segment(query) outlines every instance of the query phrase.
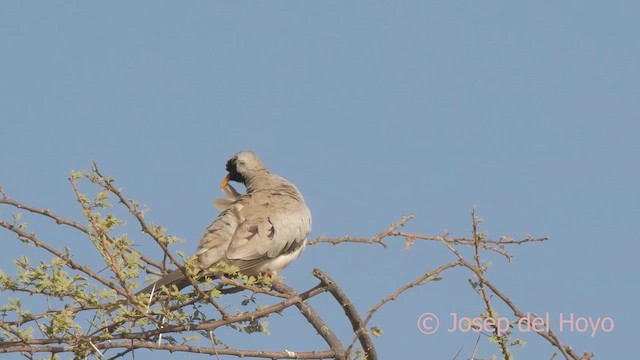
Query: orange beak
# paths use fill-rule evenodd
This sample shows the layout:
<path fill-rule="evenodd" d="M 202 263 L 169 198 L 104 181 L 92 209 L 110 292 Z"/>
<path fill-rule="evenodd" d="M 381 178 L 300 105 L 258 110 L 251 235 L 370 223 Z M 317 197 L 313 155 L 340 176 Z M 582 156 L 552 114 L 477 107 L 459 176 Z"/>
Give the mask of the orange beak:
<path fill-rule="evenodd" d="M 231 174 L 227 174 L 227 176 L 225 177 L 221 183 L 220 188 L 225 188 L 227 185 L 229 181 Z"/>

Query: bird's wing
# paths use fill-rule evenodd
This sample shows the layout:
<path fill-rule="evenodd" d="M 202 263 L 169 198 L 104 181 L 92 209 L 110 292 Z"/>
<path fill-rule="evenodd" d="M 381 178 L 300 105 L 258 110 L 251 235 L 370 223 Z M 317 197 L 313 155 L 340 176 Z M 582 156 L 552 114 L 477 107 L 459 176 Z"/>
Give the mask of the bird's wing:
<path fill-rule="evenodd" d="M 240 212 L 250 198 L 247 196 L 242 196 L 233 203 L 227 206 L 220 214 L 206 229 L 200 241 L 197 249 L 195 253 L 198 259 L 199 264 L 202 269 L 208 268 L 217 262 L 224 259 L 228 248 L 240 224 L 244 223 L 244 218 L 241 217 Z"/>
<path fill-rule="evenodd" d="M 244 260 L 244 261 L 261 259 L 266 260 L 273 259 L 298 247 L 303 243 L 310 229 L 310 218 L 307 207 L 301 202 L 287 197 L 273 196 L 263 202 L 259 199 L 250 206 L 243 208 L 241 212 L 245 219 L 236 232 L 227 252 L 226 257 L 231 260 Z"/>
<path fill-rule="evenodd" d="M 310 213 L 304 202 L 299 199 L 278 193 L 268 193 L 258 192 L 250 195 L 241 197 L 229 207 L 210 225 L 202 239 L 196 253 L 200 261 L 200 267 L 206 268 L 221 260 L 238 267 L 242 271 L 260 266 L 279 256 L 303 245 L 310 228 Z"/>

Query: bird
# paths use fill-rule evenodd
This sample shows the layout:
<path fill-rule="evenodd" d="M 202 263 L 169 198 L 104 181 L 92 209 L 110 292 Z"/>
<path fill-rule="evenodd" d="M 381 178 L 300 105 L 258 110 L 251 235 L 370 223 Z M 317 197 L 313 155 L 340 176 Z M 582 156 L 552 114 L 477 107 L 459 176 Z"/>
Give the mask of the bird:
<path fill-rule="evenodd" d="M 220 186 L 226 198 L 217 200 L 213 203 L 221 212 L 217 217 L 204 231 L 194 255 L 197 267 L 202 271 L 213 268 L 222 262 L 237 268 L 241 274 L 252 276 L 260 274 L 271 276 L 275 276 L 299 256 L 305 248 L 312 223 L 310 211 L 297 187 L 287 180 L 270 172 L 255 152 L 246 150 L 236 153 L 226 163 L 227 174 Z M 175 285 L 179 291 L 192 284 L 181 269 L 176 269 L 143 289 L 136 294 L 151 293 L 162 286 L 171 287 Z M 228 182 L 238 182 L 245 186 L 246 194 L 239 194 Z"/>

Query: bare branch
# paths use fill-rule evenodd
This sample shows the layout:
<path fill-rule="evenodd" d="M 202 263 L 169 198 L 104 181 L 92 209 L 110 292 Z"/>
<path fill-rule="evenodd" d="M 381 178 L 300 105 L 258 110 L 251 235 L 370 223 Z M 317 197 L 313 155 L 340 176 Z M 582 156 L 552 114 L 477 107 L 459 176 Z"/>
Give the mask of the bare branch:
<path fill-rule="evenodd" d="M 378 244 L 386 248 L 387 244 L 383 240 L 388 237 L 403 237 L 406 241 L 405 248 L 407 249 L 414 245 L 415 240 L 446 242 L 452 245 L 475 246 L 475 240 L 472 238 L 451 238 L 446 234 L 434 236 L 397 231 L 397 229 L 413 218 L 413 215 L 407 215 L 387 229 L 369 238 L 345 236 L 341 237 L 329 237 L 321 236 L 309 241 L 309 245 L 314 245 L 324 243 L 335 245 L 347 243 Z M 519 245 L 527 243 L 544 242 L 549 238 L 535 238 L 527 236 L 526 238 L 518 240 L 508 237 L 503 236 L 496 240 L 482 238 L 478 246 L 483 249 L 495 252 L 511 260 L 512 256 L 503 248 L 507 245 Z"/>
<path fill-rule="evenodd" d="M 275 352 L 260 350 L 248 350 L 228 348 L 214 348 L 173 344 L 158 344 L 157 342 L 133 339 L 121 341 L 105 342 L 94 344 L 95 348 L 100 350 L 113 349 L 143 349 L 164 350 L 172 352 L 184 352 L 196 354 L 235 356 L 241 358 L 249 357 L 271 359 L 329 359 L 334 358 L 335 353 L 331 350 L 304 352 L 296 352 L 287 350 L 280 352 Z M 38 346 L 33 346 L 22 344 L 16 344 L 8 347 L 0 347 L 0 353 L 14 353 L 18 352 L 35 353 L 44 352 L 53 354 L 62 353 L 69 353 L 75 350 L 75 345 L 59 346 L 52 345 Z"/>
<path fill-rule="evenodd" d="M 476 267 L 462 258 L 462 265 L 471 270 L 488 288 L 506 304 L 519 319 L 526 318 L 526 315 L 516 306 L 512 300 L 503 293 L 479 271 Z M 562 344 L 553 331 L 550 329 L 545 332 L 538 332 L 538 334 L 544 338 L 561 351 L 561 352 L 567 360 L 581 360 L 582 358 L 575 354 L 570 347 Z M 588 355 L 590 353 L 584 353 Z"/>
<path fill-rule="evenodd" d="M 329 243 L 335 245 L 345 242 L 361 243 L 372 244 L 376 243 L 386 248 L 387 246 L 383 241 L 383 239 L 396 231 L 400 227 L 402 226 L 415 217 L 412 215 L 405 215 L 397 222 L 391 225 L 388 229 L 377 234 L 370 238 L 357 238 L 348 236 L 340 237 L 341 238 L 322 237 L 322 236 L 308 242 L 309 245 L 313 245 L 321 243 Z"/>
<path fill-rule="evenodd" d="M 509 307 L 518 319 L 526 318 L 526 315 L 516 307 L 512 300 L 504 294 L 486 278 L 482 272 L 477 267 L 465 260 L 459 252 L 452 247 L 448 243 L 444 242 L 447 248 L 456 255 L 462 265 L 472 271 L 477 277 L 485 285 Z M 550 328 L 547 332 L 538 332 L 538 334 L 544 338 L 560 350 L 565 357 L 566 360 L 581 360 L 570 348 L 563 345 Z"/>
<path fill-rule="evenodd" d="M 314 328 L 323 338 L 334 352 L 335 359 L 340 360 L 346 360 L 348 355 L 345 351 L 341 341 L 339 339 L 330 328 L 326 324 L 315 310 L 306 302 L 301 301 L 294 303 L 300 312 Z M 276 282 L 272 284 L 273 288 L 282 293 L 291 296 L 290 300 L 299 297 L 294 290 L 281 282 Z M 322 286 L 323 291 L 327 290 L 326 286 Z"/>
<path fill-rule="evenodd" d="M 351 323 L 354 332 L 361 344 L 367 360 L 377 360 L 378 356 L 374 346 L 368 333 L 365 324 L 351 301 L 338 286 L 336 282 L 325 273 L 318 269 L 314 269 L 313 274 L 315 277 L 321 280 L 321 284 L 325 285 L 341 307 L 342 307 L 347 317 Z M 346 352 L 350 354 L 350 347 Z"/>
<path fill-rule="evenodd" d="M 370 309 L 367 311 L 367 315 L 361 325 L 366 328 L 373 315 L 388 302 L 395 300 L 404 292 L 414 287 L 425 284 L 425 283 L 435 279 L 443 272 L 448 269 L 461 265 L 461 261 L 455 261 L 441 266 L 434 270 L 428 272 L 422 275 L 413 281 L 399 288 L 391 294 L 381 300 Z M 356 341 L 357 336 L 356 335 L 346 350 L 349 354 Z"/>
<path fill-rule="evenodd" d="M 375 313 L 377 311 L 384 305 L 389 302 L 397 299 L 401 294 L 410 289 L 417 286 L 422 285 L 430 281 L 435 280 L 443 272 L 448 269 L 458 266 L 463 264 L 459 261 L 455 261 L 443 265 L 437 268 L 422 275 L 413 281 L 399 288 L 391 294 L 381 300 L 376 304 L 367 312 L 367 316 L 364 321 L 365 326 L 368 323 Z"/>

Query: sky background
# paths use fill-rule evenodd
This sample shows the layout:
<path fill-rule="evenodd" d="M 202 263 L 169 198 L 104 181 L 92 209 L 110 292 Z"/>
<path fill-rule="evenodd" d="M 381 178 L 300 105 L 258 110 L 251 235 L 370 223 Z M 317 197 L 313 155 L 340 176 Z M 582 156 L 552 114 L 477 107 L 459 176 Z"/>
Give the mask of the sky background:
<path fill-rule="evenodd" d="M 637 256 L 638 252 L 640 123 L 640 4 L 628 1 L 469 2 L 465 1 L 346 2 L 108 2 L 42 2 L 4 1 L 0 3 L 0 184 L 12 198 L 78 219 L 82 216 L 67 180 L 70 170 L 89 169 L 93 159 L 128 195 L 150 208 L 146 218 L 186 240 L 174 249 L 192 253 L 204 228 L 217 216 L 212 204 L 228 158 L 240 149 L 256 150 L 270 169 L 296 183 L 311 208 L 314 222 L 311 236 L 372 236 L 408 213 L 416 216 L 403 230 L 430 235 L 470 236 L 470 213 L 474 205 L 489 236 L 548 236 L 549 242 L 512 248 L 513 262 L 487 255 L 494 262 L 487 276 L 523 310 L 550 314 L 552 329 L 577 352 L 594 351 L 600 360 L 629 357 L 638 324 Z M 389 249 L 368 245 L 312 246 L 282 274 L 290 285 L 303 291 L 317 283 L 310 271 L 317 266 L 333 276 L 362 313 L 400 286 L 454 258 L 441 244 L 419 242 L 408 252 L 397 238 L 388 240 Z M 483 304 L 467 283 L 468 273 L 460 269 L 446 272 L 442 281 L 413 289 L 382 309 L 371 322 L 385 332 L 375 342 L 381 359 L 423 358 L 452 359 L 461 348 L 460 360 L 471 357 L 477 334 L 440 331 L 434 335 L 422 335 L 415 323 L 424 311 L 439 315 L 443 327 L 453 326 L 449 313 L 473 317 L 483 311 Z M 302 351 L 327 348 L 295 310 L 269 319 L 271 336 L 221 333 L 226 341 L 237 348 Z M 575 317 L 612 317 L 616 327 L 609 333 L 559 332 L 557 317 L 574 313 Z M 326 295 L 312 302 L 346 343 L 351 340 L 350 327 L 339 308 Z M 37 249 L 23 247 L 10 233 L 0 230 L 0 268 L 15 272 L 11 260 L 22 255 L 35 256 Z M 80 249 L 88 240 L 56 230 L 25 215 L 33 231 L 56 245 Z M 527 345 L 513 350 L 517 359 L 549 359 L 555 350 L 537 335 L 516 333 Z M 488 359 L 499 350 L 483 337 L 476 354 Z M 130 233 L 143 249 L 153 247 L 131 223 Z M 184 355 L 154 353 L 155 359 L 188 358 Z M 88 252 L 82 259 L 99 265 L 98 256 Z M 0 218 L 10 219 L 10 208 L 1 207 Z"/>

